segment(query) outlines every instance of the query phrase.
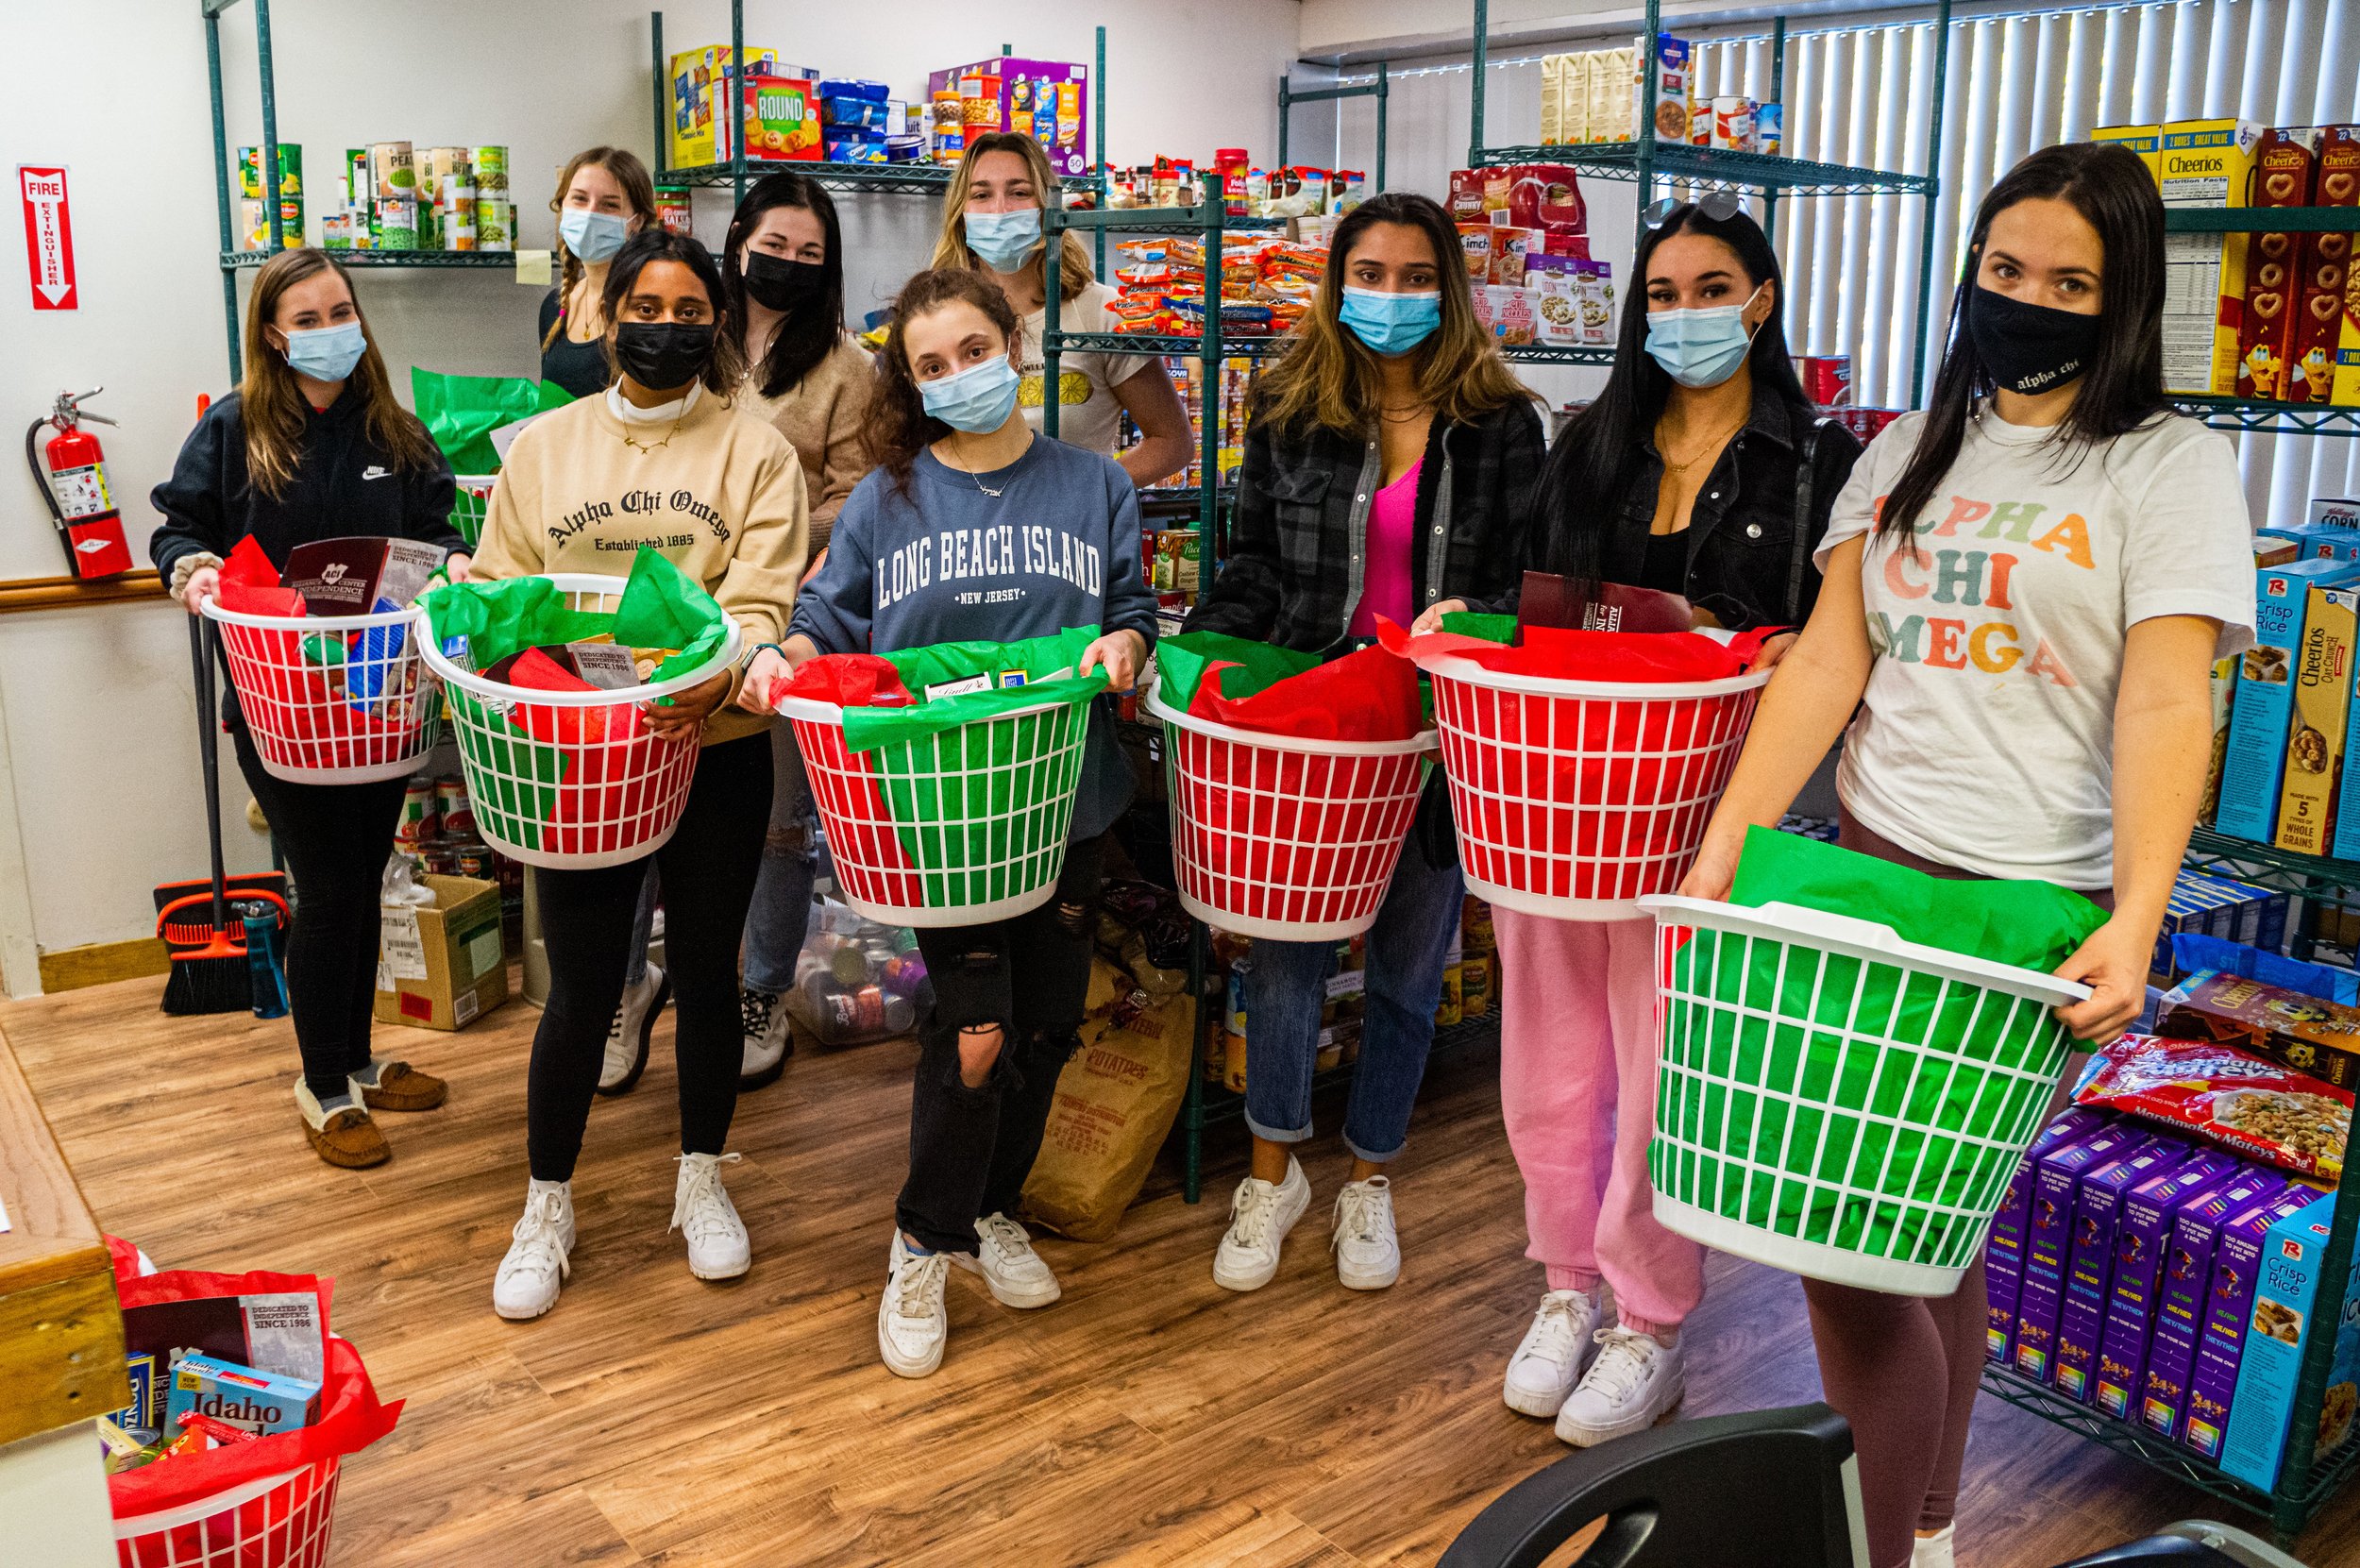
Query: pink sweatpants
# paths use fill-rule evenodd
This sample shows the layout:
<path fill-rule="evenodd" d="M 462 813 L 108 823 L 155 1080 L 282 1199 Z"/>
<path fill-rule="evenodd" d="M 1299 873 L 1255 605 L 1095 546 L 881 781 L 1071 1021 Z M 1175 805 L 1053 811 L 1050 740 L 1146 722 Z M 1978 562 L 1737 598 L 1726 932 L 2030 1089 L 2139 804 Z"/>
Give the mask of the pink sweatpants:
<path fill-rule="evenodd" d="M 1510 1146 L 1526 1185 L 1529 1256 L 1544 1264 L 1550 1289 L 1593 1290 L 1602 1277 L 1612 1286 L 1622 1324 L 1638 1331 L 1668 1335 L 1696 1307 L 1703 1293 L 1703 1247 L 1666 1230 L 1654 1220 L 1645 1152 L 1652 1135 L 1656 1066 L 1653 970 L 1656 923 L 1651 918 L 1605 923 L 1561 920 L 1493 909 L 1501 967 L 1503 1112 Z"/>

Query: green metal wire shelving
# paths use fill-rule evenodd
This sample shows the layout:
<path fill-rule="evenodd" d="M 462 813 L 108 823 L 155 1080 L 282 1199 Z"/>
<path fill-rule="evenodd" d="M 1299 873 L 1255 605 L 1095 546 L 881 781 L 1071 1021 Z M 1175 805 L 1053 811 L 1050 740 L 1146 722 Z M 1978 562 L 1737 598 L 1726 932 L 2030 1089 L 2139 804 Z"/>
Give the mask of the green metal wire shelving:
<path fill-rule="evenodd" d="M 368 269 L 449 268 L 486 270 L 514 267 L 516 260 L 514 252 L 464 252 L 379 250 L 361 249 L 330 252 L 340 267 Z M 275 252 L 238 250 L 222 252 L 220 261 L 225 268 L 248 269 L 261 267 Z"/>
<path fill-rule="evenodd" d="M 1678 185 L 1719 186 L 1802 195 L 1835 195 L 1894 193 L 1925 195 L 1934 181 L 1932 176 L 1901 174 L 1728 149 L 1702 148 L 1685 144 L 1659 143 L 1651 160 L 1654 177 Z M 1567 164 L 1581 174 L 1617 181 L 1638 178 L 1640 152 L 1636 142 L 1487 147 L 1484 160 L 1487 164 L 1548 162 Z"/>
<path fill-rule="evenodd" d="M 2360 232 L 2360 207 L 2247 208 L 2203 210 L 2173 208 L 2166 210 L 2166 231 L 2189 233 L 2283 232 Z"/>
<path fill-rule="evenodd" d="M 2200 419 L 2212 429 L 2239 432 L 2298 434 L 2346 437 L 2360 436 L 2360 408 L 2310 404 L 2250 401 L 2233 398 L 2174 394 L 2171 401 L 2183 412 Z"/>
<path fill-rule="evenodd" d="M 1295 88 L 1288 75 L 1281 75 L 1277 94 L 1278 118 L 1277 168 L 1290 166 L 1290 112 L 1293 106 L 1370 97 L 1375 102 L 1375 152 L 1372 193 L 1381 193 L 1386 187 L 1388 126 L 1388 109 L 1390 94 L 1389 65 L 1385 62 L 1377 62 L 1374 82 L 1308 89 Z"/>

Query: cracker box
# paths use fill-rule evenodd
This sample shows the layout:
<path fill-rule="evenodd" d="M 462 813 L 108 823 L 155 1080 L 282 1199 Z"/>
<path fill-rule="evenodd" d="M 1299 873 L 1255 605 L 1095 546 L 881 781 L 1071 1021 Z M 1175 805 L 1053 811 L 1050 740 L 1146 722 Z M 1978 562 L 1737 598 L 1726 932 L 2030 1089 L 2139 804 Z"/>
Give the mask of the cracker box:
<path fill-rule="evenodd" d="M 2263 844 L 2271 842 L 2293 707 L 2293 683 L 2311 586 L 2341 587 L 2360 582 L 2360 565 L 2328 561 L 2303 561 L 2257 572 L 2256 643 L 2242 655 L 2225 757 L 2217 827 L 2221 833 Z"/>
<path fill-rule="evenodd" d="M 2043 1128 L 2020 1161 L 1992 1222 L 1985 1244 L 1988 1304 L 1987 1359 L 2003 1364 L 2012 1363 L 2016 1306 L 2019 1298 L 2024 1241 L 2037 1164 L 2040 1156 L 2070 1141 L 2091 1135 L 2112 1123 L 2104 1114 L 2079 1106 L 2066 1108 Z"/>
<path fill-rule="evenodd" d="M 669 131 L 670 151 L 666 167 L 677 169 L 715 164 L 727 159 L 728 82 L 736 79 L 741 65 L 749 75 L 763 74 L 810 77 L 818 74 L 791 69 L 781 71 L 776 50 L 748 47 L 733 57 L 728 45 L 716 45 L 673 53 L 669 61 L 672 116 Z"/>
<path fill-rule="evenodd" d="M 460 1029 L 507 999 L 508 976 L 501 931 L 499 890 L 496 882 L 430 874 L 421 879 L 436 895 L 433 905 L 383 909 L 374 1016 L 378 1022 L 446 1031 Z"/>
<path fill-rule="evenodd" d="M 2234 1157 L 2219 1150 L 2201 1150 L 2165 1173 L 2149 1177 L 2125 1193 L 2117 1217 L 2104 1324 L 2091 1403 L 2117 1420 L 2134 1420 L 2171 1229 L 2181 1206 L 2199 1198 L 2237 1167 Z"/>
<path fill-rule="evenodd" d="M 2273 842 L 2280 848 L 2315 856 L 2329 854 L 2336 827 L 2336 794 L 2354 685 L 2352 668 L 2355 634 L 2360 632 L 2360 591 L 2311 586 L 2299 652 L 2293 672 L 2292 721 Z"/>
<path fill-rule="evenodd" d="M 2180 1442 L 2209 1460 L 2219 1457 L 2233 1406 L 2235 1384 L 2268 1233 L 2281 1220 L 2309 1206 L 2318 1194 L 2312 1189 L 2298 1183 L 2267 1202 L 2248 1210 L 2223 1229 L 2217 1243 L 2203 1327 L 2189 1385 L 2187 1411 Z"/>
<path fill-rule="evenodd" d="M 2349 231 L 2298 235 L 2295 251 L 2294 328 L 2289 351 L 2288 399 L 2322 405 L 2333 397 L 2353 237 Z M 2323 207 L 2360 207 L 2360 126 L 2315 126 L 2318 157 L 2312 205 Z"/>
<path fill-rule="evenodd" d="M 2154 1032 L 2162 1038 L 2217 1041 L 2309 1075 L 2343 1090 L 2360 1087 L 2360 1009 L 2242 976 L 2206 970 L 2191 975 L 2166 997 Z"/>
<path fill-rule="evenodd" d="M 2163 323 L 2165 384 L 2169 390 L 2198 395 L 2231 396 L 2234 391 L 2249 243 L 2247 234 L 2166 233 L 2166 266 L 2172 280 Z M 2176 121 L 2163 126 L 2157 170 L 2163 201 L 2166 208 L 2218 210 L 2247 207 L 2261 126 L 2238 119 Z"/>
<path fill-rule="evenodd" d="M 2090 1136 L 2048 1152 L 2036 1161 L 2027 1222 L 2016 1313 L 2014 1361 L 2016 1372 L 2045 1385 L 2054 1382 L 2056 1328 L 2063 1297 L 2065 1273 L 2071 1244 L 2075 1199 L 2082 1178 L 2150 1141 L 2149 1133 L 2122 1121 Z"/>
<path fill-rule="evenodd" d="M 2325 1288 L 2324 1266 L 2335 1199 L 2330 1193 L 2279 1221 L 2267 1237 L 2220 1463 L 2231 1475 L 2265 1490 L 2276 1485 L 2293 1416 L 2297 1383 L 2306 1345 L 2318 1334 L 2335 1335 L 2335 1348 L 2317 1432 L 2315 1458 L 2323 1458 L 2342 1446 L 2352 1436 L 2355 1405 L 2360 1403 L 2360 1318 L 2352 1311 L 2359 1266 L 2335 1290 Z M 2360 1266 L 2360 1248 L 2352 1261 Z"/>
<path fill-rule="evenodd" d="M 2162 126 L 2156 125 L 2102 126 L 2091 131 L 2090 139 L 2093 143 L 2120 144 L 2136 153 L 2147 166 L 2151 177 L 2158 174 Z"/>
<path fill-rule="evenodd" d="M 312 1425 L 318 1417 L 322 1387 L 318 1382 L 259 1370 L 201 1354 L 183 1356 L 173 1364 L 164 1433 L 177 1436 L 182 1415 L 192 1412 L 206 1415 L 261 1436 L 272 1436 Z"/>
<path fill-rule="evenodd" d="M 818 160 L 821 156 L 821 103 L 812 79 L 752 72 L 744 83 L 744 126 L 748 158 L 762 160 Z M 727 159 L 731 130 L 726 121 L 716 127 L 716 140 Z"/>
<path fill-rule="evenodd" d="M 2222 1228 L 2251 1206 L 2284 1191 L 2287 1184 L 2283 1174 L 2246 1165 L 2182 1206 L 2176 1215 L 2166 1254 L 2141 1393 L 2139 1423 L 2165 1439 L 2177 1440 L 2184 1423 L 2188 1382 L 2202 1324 L 2217 1243 Z"/>
<path fill-rule="evenodd" d="M 2122 1200 L 2131 1189 L 2184 1163 L 2193 1151 L 2177 1138 L 2157 1138 L 2132 1153 L 2112 1160 L 2084 1177 L 2077 1188 L 2064 1290 L 2058 1315 L 2054 1383 L 2059 1391 L 2082 1403 L 2091 1403 L 2104 1324 Z"/>
<path fill-rule="evenodd" d="M 2242 398 L 2269 401 L 2285 400 L 2289 396 L 2289 357 L 2292 352 L 2298 291 L 2298 235 L 2274 229 L 2250 235 L 2239 332 L 2235 392 Z M 2250 206 L 2296 209 L 2311 205 L 2318 160 L 2318 133 L 2316 127 L 2278 127 L 2264 132 L 2257 145 Z"/>

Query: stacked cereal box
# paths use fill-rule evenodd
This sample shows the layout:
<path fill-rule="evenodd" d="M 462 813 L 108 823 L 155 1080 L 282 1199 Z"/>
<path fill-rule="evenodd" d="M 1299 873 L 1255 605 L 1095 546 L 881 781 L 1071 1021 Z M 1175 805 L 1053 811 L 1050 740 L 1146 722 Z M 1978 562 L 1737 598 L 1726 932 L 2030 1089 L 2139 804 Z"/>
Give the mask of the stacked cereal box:
<path fill-rule="evenodd" d="M 2164 327 L 2165 385 L 2175 392 L 2226 396 L 2235 395 L 2250 242 L 2244 233 L 2173 233 L 2166 235 L 2166 301 Z M 2168 209 L 2234 210 L 2250 205 L 2262 127 L 2238 119 L 2177 121 L 2161 126 L 2111 126 L 2095 133 L 2096 140 L 2122 143 L 2143 152 L 2151 138 L 2162 198 Z"/>

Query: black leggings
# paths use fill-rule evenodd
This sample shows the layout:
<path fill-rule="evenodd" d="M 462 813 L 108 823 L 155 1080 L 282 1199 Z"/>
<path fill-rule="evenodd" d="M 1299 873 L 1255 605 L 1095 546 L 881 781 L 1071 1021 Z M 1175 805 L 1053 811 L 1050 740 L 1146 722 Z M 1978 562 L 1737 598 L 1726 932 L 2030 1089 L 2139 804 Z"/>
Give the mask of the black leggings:
<path fill-rule="evenodd" d="M 974 1253 L 975 1222 L 985 1215 L 1013 1211 L 1038 1153 L 1058 1077 L 1077 1048 L 1087 998 L 1104 846 L 1104 836 L 1071 844 L 1052 899 L 1021 917 L 980 926 L 917 930 L 936 1002 L 919 1028 L 919 1055 L 913 1095 L 910 1170 L 896 1207 L 901 1228 L 931 1251 Z M 983 1087 L 969 1088 L 961 1077 L 958 1040 L 961 1028 L 993 1024 L 1003 1029 L 1002 1049 Z"/>
<path fill-rule="evenodd" d="M 368 1066 L 379 951 L 380 888 L 407 784 L 403 778 L 364 784 L 307 784 L 282 781 L 267 773 L 244 724 L 231 731 L 238 766 L 264 814 L 292 880 L 299 914 L 290 933 L 286 961 L 291 1013 L 307 1086 L 321 1100 L 350 1093 L 347 1077 Z"/>
<path fill-rule="evenodd" d="M 733 1114 L 743 1050 L 738 997 L 738 945 L 752 892 L 770 809 L 772 772 L 769 738 L 756 734 L 703 750 L 677 831 L 655 855 L 666 899 L 666 953 L 677 1003 L 675 1052 L 683 1153 L 721 1154 Z M 549 993 L 533 1042 L 528 1082 L 529 1147 L 531 1176 L 547 1182 L 571 1179 L 600 1071 L 607 1035 L 622 995 L 635 911 L 648 868 L 645 859 L 586 871 L 534 868 L 537 908 L 548 963 Z"/>

